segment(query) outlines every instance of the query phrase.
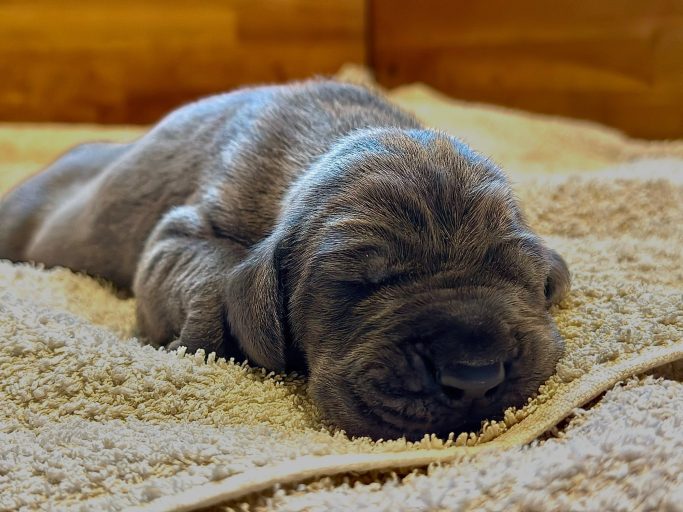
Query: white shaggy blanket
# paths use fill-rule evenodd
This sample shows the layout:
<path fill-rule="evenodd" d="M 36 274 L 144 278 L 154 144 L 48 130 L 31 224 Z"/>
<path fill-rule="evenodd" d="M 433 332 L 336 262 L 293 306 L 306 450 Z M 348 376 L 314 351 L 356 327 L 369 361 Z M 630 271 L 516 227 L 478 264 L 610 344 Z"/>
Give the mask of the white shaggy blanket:
<path fill-rule="evenodd" d="M 594 125 L 451 101 L 418 84 L 390 92 L 389 96 L 436 127 L 458 135 L 509 170 L 531 225 L 567 258 L 575 280 L 571 294 L 553 313 L 569 347 L 555 374 L 523 410 L 507 410 L 504 421 L 486 423 L 479 433 L 458 433 L 448 440 L 426 437 L 421 443 L 356 441 L 324 427 L 298 376 L 275 375 L 229 362 L 155 350 L 134 340 L 134 301 L 117 299 L 105 285 L 63 269 L 49 270 L 0 262 L 0 510 L 119 510 L 135 507 L 144 510 L 188 510 L 212 505 L 222 509 L 337 510 L 683 510 L 683 389 L 681 369 L 672 363 L 683 358 L 683 144 L 636 142 Z M 86 127 L 0 125 L 0 193 L 75 142 L 96 138 L 129 139 L 139 130 Z M 633 377 L 657 366 L 666 377 Z"/>

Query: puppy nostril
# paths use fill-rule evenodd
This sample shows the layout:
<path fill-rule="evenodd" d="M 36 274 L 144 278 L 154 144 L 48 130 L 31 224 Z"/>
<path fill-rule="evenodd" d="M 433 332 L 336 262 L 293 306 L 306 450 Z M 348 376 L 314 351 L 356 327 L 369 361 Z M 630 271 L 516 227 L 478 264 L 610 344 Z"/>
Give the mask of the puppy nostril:
<path fill-rule="evenodd" d="M 455 388 L 444 386 L 442 387 L 443 391 L 450 399 L 455 400 L 460 400 L 464 397 L 465 393 L 462 389 Z"/>
<path fill-rule="evenodd" d="M 476 399 L 493 396 L 496 392 L 498 387 L 505 378 L 505 369 L 503 363 L 499 362 L 491 365 L 476 366 L 461 364 L 454 364 L 440 370 L 438 375 L 440 383 L 449 397 L 460 399 Z"/>
<path fill-rule="evenodd" d="M 485 398 L 493 398 L 499 389 L 500 389 L 500 385 L 498 385 L 486 391 L 484 395 Z"/>

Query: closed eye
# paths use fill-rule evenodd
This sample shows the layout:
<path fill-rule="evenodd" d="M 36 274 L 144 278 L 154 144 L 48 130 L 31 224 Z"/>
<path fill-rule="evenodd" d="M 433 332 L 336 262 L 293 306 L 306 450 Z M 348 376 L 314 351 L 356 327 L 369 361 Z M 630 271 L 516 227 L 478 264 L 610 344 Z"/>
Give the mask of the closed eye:
<path fill-rule="evenodd" d="M 407 272 L 390 272 L 385 275 L 382 279 L 375 283 L 373 283 L 376 287 L 380 287 L 393 286 L 408 282 L 415 278 L 416 274 L 411 271 Z"/>
<path fill-rule="evenodd" d="M 376 275 L 372 279 L 362 276 L 355 278 L 342 278 L 335 281 L 335 288 L 339 291 L 340 299 L 345 300 L 352 299 L 359 301 L 368 297 L 379 291 L 383 288 L 398 285 L 408 281 L 415 275 L 411 272 L 406 272 L 400 273 L 397 272 L 393 273 L 386 273 L 378 279 Z"/>
<path fill-rule="evenodd" d="M 377 290 L 377 285 L 369 284 L 362 280 L 351 280 L 343 279 L 334 281 L 333 289 L 337 300 L 344 302 L 355 303 L 365 299 L 371 295 Z"/>

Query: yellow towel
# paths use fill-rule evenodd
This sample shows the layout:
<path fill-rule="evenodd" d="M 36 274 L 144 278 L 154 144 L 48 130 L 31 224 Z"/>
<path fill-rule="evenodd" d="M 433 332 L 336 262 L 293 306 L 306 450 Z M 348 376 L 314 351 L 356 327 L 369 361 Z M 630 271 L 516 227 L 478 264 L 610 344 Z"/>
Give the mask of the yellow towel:
<path fill-rule="evenodd" d="M 556 372 L 524 409 L 506 411 L 504 421 L 487 423 L 479 433 L 460 433 L 447 440 L 426 437 L 422 442 L 353 440 L 325 428 L 306 393 L 304 381 L 296 376 L 267 375 L 265 371 L 214 359 L 155 350 L 132 339 L 134 300 L 119 300 L 97 281 L 62 269 L 47 271 L 25 265 L 0 264 L 0 509 L 35 508 L 190 510 L 223 502 L 232 507 L 279 507 L 284 510 L 370 507 L 374 505 L 409 510 L 417 503 L 436 508 L 511 506 L 523 509 L 550 503 L 566 493 L 587 489 L 587 482 L 602 490 L 622 472 L 622 481 L 641 477 L 620 466 L 607 470 L 611 450 L 655 469 L 658 504 L 678 506 L 683 465 L 683 385 L 671 380 L 630 381 L 572 422 L 565 439 L 537 442 L 525 450 L 519 448 L 549 431 L 561 437 L 567 427 L 559 422 L 627 377 L 683 358 L 683 144 L 633 141 L 593 125 L 450 101 L 418 84 L 395 91 L 389 95 L 431 125 L 457 134 L 508 169 L 532 226 L 566 257 L 575 279 L 571 295 L 553 312 L 568 348 Z M 92 139 L 132 139 L 140 130 L 84 127 L 0 125 L 0 192 L 75 142 Z M 650 455 L 667 456 L 660 467 L 645 454 L 624 453 L 622 444 L 602 440 L 597 454 L 584 444 L 597 430 L 627 441 L 628 427 L 609 414 L 610 409 L 650 414 L 634 424 L 659 441 Z M 374 472 L 362 482 L 377 477 L 383 484 L 352 487 L 333 475 L 425 466 L 435 461 L 448 464 L 398 482 Z M 584 448 L 585 469 L 552 475 L 547 462 L 567 463 L 564 443 Z M 553 482 L 566 481 L 565 488 L 540 490 L 534 486 L 550 475 Z M 547 468 L 542 474 L 519 480 L 520 460 L 526 468 Z M 473 484 L 466 475 L 480 475 Z"/>

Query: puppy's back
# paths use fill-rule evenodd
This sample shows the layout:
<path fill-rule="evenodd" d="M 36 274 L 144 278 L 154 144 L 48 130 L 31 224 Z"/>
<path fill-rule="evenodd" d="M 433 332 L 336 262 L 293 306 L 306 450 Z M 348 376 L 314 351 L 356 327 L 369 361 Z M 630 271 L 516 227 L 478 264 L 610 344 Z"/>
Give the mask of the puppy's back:
<path fill-rule="evenodd" d="M 315 80 L 288 85 L 250 88 L 203 99 L 180 108 L 168 115 L 140 139 L 127 145 L 101 143 L 85 145 L 69 152 L 40 174 L 24 183 L 0 201 L 0 257 L 16 261 L 36 261 L 51 266 L 60 265 L 109 279 L 122 289 L 130 287 L 145 241 L 155 225 L 169 209 L 189 202 L 201 203 L 209 221 L 221 232 L 250 245 L 257 242 L 271 230 L 277 219 L 283 198 L 290 185 L 338 140 L 354 130 L 375 126 L 419 127 L 416 120 L 382 98 L 360 87 L 326 80 Z"/>

